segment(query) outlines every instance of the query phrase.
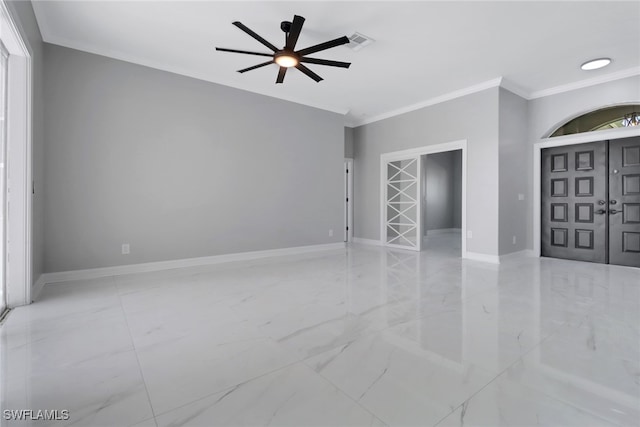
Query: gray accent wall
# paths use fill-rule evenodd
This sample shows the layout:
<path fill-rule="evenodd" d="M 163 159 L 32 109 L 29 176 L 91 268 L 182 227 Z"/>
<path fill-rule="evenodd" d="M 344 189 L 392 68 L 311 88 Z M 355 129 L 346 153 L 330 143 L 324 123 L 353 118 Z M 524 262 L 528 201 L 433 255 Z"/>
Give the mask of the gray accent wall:
<path fill-rule="evenodd" d="M 426 155 L 424 164 L 425 168 L 423 176 L 424 200 L 423 230 L 426 236 L 430 230 L 461 228 L 461 165 L 462 159 L 461 150 L 454 150 L 445 152 Z"/>
<path fill-rule="evenodd" d="M 45 44 L 45 133 L 47 137 L 45 219 L 45 271 L 53 272 L 339 242 L 343 241 L 343 181 L 344 127 L 341 115 L 67 48 Z M 131 255 L 121 255 L 121 244 L 130 243 Z"/>
<path fill-rule="evenodd" d="M 33 10 L 31 2 L 27 1 L 6 1 L 9 12 L 19 28 L 21 35 L 28 45 L 31 54 L 32 90 L 32 177 L 34 190 L 32 196 L 32 287 L 44 271 L 44 193 L 45 189 L 44 170 L 45 147 L 44 140 L 44 119 L 43 78 L 44 72 L 43 51 L 44 47 L 41 35 Z"/>
<path fill-rule="evenodd" d="M 498 159 L 498 118 L 499 88 L 491 88 L 486 90 L 355 128 L 354 133 L 354 147 L 355 165 L 354 232 L 356 237 L 368 239 L 380 240 L 380 155 L 385 153 L 466 139 L 468 144 L 467 163 L 467 229 L 473 233 L 473 238 L 467 240 L 467 251 L 492 255 L 498 255 L 499 164 Z"/>
<path fill-rule="evenodd" d="M 531 213 L 527 209 L 527 196 L 530 192 L 531 151 L 531 147 L 527 140 L 528 130 L 528 101 L 504 88 L 500 88 L 499 101 L 499 214 L 500 221 L 499 232 L 499 243 L 500 255 L 524 250 L 527 245 L 527 229 Z M 523 195 L 526 200 L 519 200 L 519 195 Z M 515 245 L 513 241 L 514 235 L 516 239 Z"/>

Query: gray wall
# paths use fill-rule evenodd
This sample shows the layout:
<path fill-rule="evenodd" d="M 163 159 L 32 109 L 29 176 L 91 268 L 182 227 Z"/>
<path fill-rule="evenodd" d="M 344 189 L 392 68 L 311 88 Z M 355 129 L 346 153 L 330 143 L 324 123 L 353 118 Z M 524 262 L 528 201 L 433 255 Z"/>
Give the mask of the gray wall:
<path fill-rule="evenodd" d="M 355 192 L 354 205 L 354 231 L 356 237 L 380 240 L 380 155 L 384 153 L 466 139 L 468 144 L 467 185 L 467 227 L 473 234 L 473 238 L 467 240 L 467 251 L 493 255 L 498 254 L 498 113 L 499 88 L 492 88 L 487 90 L 355 128 L 354 135 L 355 174 L 354 179 Z"/>
<path fill-rule="evenodd" d="M 341 115 L 66 48 L 45 44 L 45 129 L 47 140 L 45 176 L 47 183 L 45 205 L 46 231 L 45 270 L 51 272 L 337 242 L 343 241 L 343 187 L 344 127 Z M 121 243 L 131 244 L 131 255 L 121 255 Z M 329 228 L 334 230 L 333 238 L 328 236 Z"/>
<path fill-rule="evenodd" d="M 379 158 L 384 153 L 466 138 L 469 144 L 468 159 L 468 203 L 467 207 L 468 229 L 473 232 L 473 239 L 467 239 L 468 251 L 494 255 L 509 253 L 533 248 L 533 203 L 532 199 L 533 177 L 533 145 L 563 123 L 583 113 L 607 106 L 640 101 L 640 77 L 636 76 L 528 101 L 502 88 L 492 89 L 356 128 L 354 132 L 355 176 L 355 236 L 379 240 Z M 518 200 L 518 194 L 524 195 L 525 201 Z"/>
<path fill-rule="evenodd" d="M 32 60 L 33 96 L 32 105 L 32 176 L 34 184 L 34 192 L 32 199 L 32 287 L 44 270 L 44 183 L 44 159 L 45 153 L 43 123 L 44 125 L 43 76 L 44 65 L 43 60 L 43 42 L 32 7 L 31 2 L 27 1 L 6 1 L 9 12 L 19 28 L 21 35 L 28 45 Z"/>
<path fill-rule="evenodd" d="M 354 131 L 353 128 L 345 127 L 344 132 L 344 146 L 345 144 L 344 151 L 344 157 L 347 158 L 353 158 Z"/>
<path fill-rule="evenodd" d="M 423 228 L 425 236 L 429 230 L 461 228 L 461 150 L 444 152 L 426 155 L 425 170 L 423 175 L 425 194 L 424 213 L 423 218 L 424 224 Z"/>
<path fill-rule="evenodd" d="M 528 174 L 528 166 L 527 161 L 532 158 L 530 154 L 531 148 L 527 140 L 528 126 L 528 101 L 507 90 L 500 88 L 499 101 L 499 193 L 499 216 L 500 220 L 499 231 L 499 247 L 501 255 L 524 250 L 527 245 L 527 232 L 529 212 L 527 210 L 527 194 L 530 193 L 531 179 Z M 518 194 L 525 195 L 525 200 L 519 200 Z M 516 243 L 512 243 L 515 235 Z"/>
<path fill-rule="evenodd" d="M 528 147 L 526 151 L 527 201 L 526 205 L 527 213 L 527 248 L 533 249 L 533 220 L 532 215 L 533 203 L 532 199 L 533 177 L 533 144 L 546 137 L 558 127 L 573 118 L 590 111 L 605 107 L 627 103 L 640 103 L 640 75 L 627 78 L 613 81 L 528 101 Z"/>

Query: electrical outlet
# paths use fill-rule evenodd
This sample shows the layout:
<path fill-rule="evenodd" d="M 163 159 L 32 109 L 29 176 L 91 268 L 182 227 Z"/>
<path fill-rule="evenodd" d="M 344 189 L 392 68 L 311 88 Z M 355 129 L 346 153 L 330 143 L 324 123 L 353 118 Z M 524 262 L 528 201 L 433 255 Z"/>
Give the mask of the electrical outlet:
<path fill-rule="evenodd" d="M 130 245 L 127 243 L 123 244 L 122 245 L 122 254 L 125 255 L 130 254 Z"/>
<path fill-rule="evenodd" d="M 525 198 L 524 194 L 518 194 L 518 200 L 521 201 L 525 200 Z"/>
<path fill-rule="evenodd" d="M 328 233 L 329 237 L 332 237 L 333 235 L 333 229 L 330 229 Z"/>
<path fill-rule="evenodd" d="M 512 238 L 512 242 L 515 246 L 516 242 L 516 238 L 515 234 Z"/>
<path fill-rule="evenodd" d="M 473 234 L 471 230 L 467 230 L 467 238 L 470 239 L 473 237 Z"/>

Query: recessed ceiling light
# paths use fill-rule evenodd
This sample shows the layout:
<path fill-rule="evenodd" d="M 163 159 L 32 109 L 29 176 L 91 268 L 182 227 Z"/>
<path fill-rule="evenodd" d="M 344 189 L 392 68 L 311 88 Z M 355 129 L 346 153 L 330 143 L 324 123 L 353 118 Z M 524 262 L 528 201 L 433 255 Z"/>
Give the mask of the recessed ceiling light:
<path fill-rule="evenodd" d="M 588 61 L 581 65 L 581 69 L 584 70 L 594 70 L 602 68 L 610 64 L 612 59 L 608 58 L 598 58 L 600 59 L 596 59 Z"/>

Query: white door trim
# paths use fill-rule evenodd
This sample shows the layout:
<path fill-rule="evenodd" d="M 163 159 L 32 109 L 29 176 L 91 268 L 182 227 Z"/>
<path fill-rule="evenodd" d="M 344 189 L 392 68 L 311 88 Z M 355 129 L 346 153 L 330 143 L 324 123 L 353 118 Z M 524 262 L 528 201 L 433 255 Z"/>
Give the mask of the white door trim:
<path fill-rule="evenodd" d="M 345 242 L 353 242 L 353 176 L 354 178 L 353 158 L 344 158 L 345 172 L 345 201 L 346 199 L 345 210 Z"/>
<path fill-rule="evenodd" d="M 7 268 L 7 301 L 9 308 L 31 303 L 32 279 L 32 245 L 31 241 L 32 223 L 32 92 L 32 57 L 29 45 L 22 37 L 17 23 L 12 19 L 4 0 L 0 0 L 0 37 L 9 52 L 9 71 L 7 161 L 7 183 L 10 188 L 8 196 L 7 229 L 7 253 L 8 257 Z"/>
<path fill-rule="evenodd" d="M 467 220 L 467 140 L 458 140 L 455 141 L 392 152 L 384 153 L 380 155 L 380 241 L 383 246 L 386 246 L 385 232 L 386 222 L 385 196 L 386 192 L 386 174 L 385 170 L 387 161 L 399 160 L 416 157 L 424 155 L 457 150 L 462 150 L 462 197 L 461 242 L 461 254 L 462 258 L 467 258 L 467 246 L 466 242 Z M 422 223 L 422 218 L 419 218 L 418 224 Z M 421 177 L 419 177 L 419 182 L 421 181 Z M 420 229 L 419 233 L 423 233 Z"/>
<path fill-rule="evenodd" d="M 540 257 L 541 252 L 541 190 L 541 153 L 542 149 L 554 147 L 573 145 L 592 142 L 640 136 L 640 129 L 634 128 L 619 128 L 617 129 L 605 130 L 548 138 L 543 139 L 539 142 L 534 144 L 533 149 L 533 227 L 533 256 Z"/>

